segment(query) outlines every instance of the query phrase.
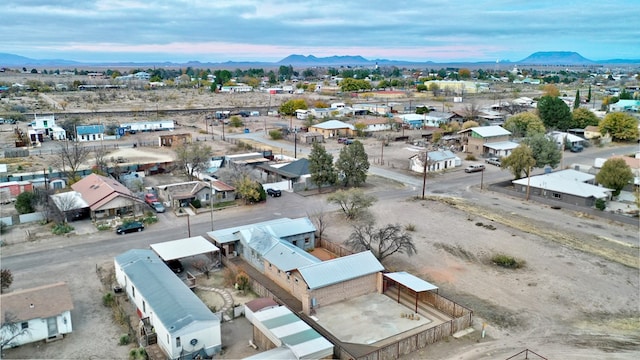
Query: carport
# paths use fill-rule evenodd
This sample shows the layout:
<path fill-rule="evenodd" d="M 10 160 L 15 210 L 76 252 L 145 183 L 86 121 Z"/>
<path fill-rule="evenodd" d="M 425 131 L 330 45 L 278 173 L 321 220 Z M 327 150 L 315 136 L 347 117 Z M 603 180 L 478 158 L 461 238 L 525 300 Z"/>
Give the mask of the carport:
<path fill-rule="evenodd" d="M 388 285 L 398 284 L 397 302 L 400 303 L 400 295 L 401 287 L 407 288 L 415 293 L 415 307 L 414 311 L 417 313 L 418 307 L 419 293 L 434 290 L 438 293 L 438 287 L 413 275 L 406 272 L 396 272 L 392 273 L 385 273 L 384 276 L 385 284 L 384 288 L 386 289 Z"/>
<path fill-rule="evenodd" d="M 192 237 L 176 240 L 153 244 L 150 245 L 151 249 L 164 261 L 168 261 L 203 254 L 218 252 L 218 258 L 220 255 L 219 248 L 214 245 L 203 237 L 201 236 Z"/>

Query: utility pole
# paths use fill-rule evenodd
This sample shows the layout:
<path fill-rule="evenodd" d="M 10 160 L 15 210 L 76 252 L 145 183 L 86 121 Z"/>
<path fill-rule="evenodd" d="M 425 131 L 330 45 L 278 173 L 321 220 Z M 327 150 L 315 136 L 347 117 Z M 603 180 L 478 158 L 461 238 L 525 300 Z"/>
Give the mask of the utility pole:
<path fill-rule="evenodd" d="M 481 188 L 480 188 L 482 191 L 483 187 L 483 178 L 485 169 L 483 168 L 481 172 Z"/>
<path fill-rule="evenodd" d="M 427 176 L 428 160 L 428 150 L 425 150 L 425 157 L 423 171 L 423 179 L 422 196 L 423 201 L 425 198 L 426 180 Z"/>
<path fill-rule="evenodd" d="M 211 179 L 209 183 L 210 187 L 210 209 L 211 227 L 211 231 L 214 231 L 213 209 L 213 190 L 212 181 Z"/>
<path fill-rule="evenodd" d="M 531 170 L 531 166 L 529 166 L 527 176 L 528 176 L 527 183 L 526 197 L 526 201 L 530 200 L 529 199 L 530 193 L 530 179 L 531 173 L 530 175 Z"/>
<path fill-rule="evenodd" d="M 297 159 L 297 130 L 293 132 L 294 138 L 294 158 Z"/>

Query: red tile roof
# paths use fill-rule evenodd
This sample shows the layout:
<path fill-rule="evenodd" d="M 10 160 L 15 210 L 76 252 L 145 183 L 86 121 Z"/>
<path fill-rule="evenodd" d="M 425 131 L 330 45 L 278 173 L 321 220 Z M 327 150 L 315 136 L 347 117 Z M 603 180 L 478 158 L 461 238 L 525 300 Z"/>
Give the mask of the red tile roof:
<path fill-rule="evenodd" d="M 72 185 L 72 189 L 80 193 L 91 209 L 94 210 L 99 208 L 113 199 L 118 196 L 124 196 L 142 202 L 142 200 L 138 199 L 130 190 L 116 180 L 96 174 L 91 174 Z"/>

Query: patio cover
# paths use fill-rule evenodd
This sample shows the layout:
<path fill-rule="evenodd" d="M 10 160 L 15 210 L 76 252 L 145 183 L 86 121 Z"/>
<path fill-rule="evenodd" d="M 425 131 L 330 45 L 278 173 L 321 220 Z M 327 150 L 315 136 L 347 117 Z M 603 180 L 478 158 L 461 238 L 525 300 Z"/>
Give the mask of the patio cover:
<path fill-rule="evenodd" d="M 438 289 L 438 287 L 413 275 L 406 272 L 395 272 L 393 273 L 385 273 L 384 276 L 389 278 L 394 281 L 416 292 L 430 291 Z"/>
<path fill-rule="evenodd" d="M 418 303 L 419 293 L 422 292 L 434 290 L 437 292 L 438 288 L 434 285 L 415 276 L 406 272 L 397 272 L 393 273 L 385 273 L 384 276 L 399 284 L 398 289 L 397 300 L 400 304 L 400 291 L 401 285 L 415 292 L 415 299 L 414 310 L 417 314 L 418 310 Z"/>
<path fill-rule="evenodd" d="M 188 238 L 153 244 L 150 245 L 151 249 L 162 259 L 166 261 L 213 252 L 219 251 L 219 248 L 214 245 L 203 237 L 201 236 L 197 236 Z"/>

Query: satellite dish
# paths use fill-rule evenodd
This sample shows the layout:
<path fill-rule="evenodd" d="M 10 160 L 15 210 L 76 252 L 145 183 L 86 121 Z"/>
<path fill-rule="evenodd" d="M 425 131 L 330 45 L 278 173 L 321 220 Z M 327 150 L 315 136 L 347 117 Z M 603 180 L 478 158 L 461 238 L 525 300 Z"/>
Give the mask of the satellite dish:
<path fill-rule="evenodd" d="M 191 339 L 190 342 L 191 345 L 194 346 L 198 343 L 198 340 L 194 338 L 195 339 Z"/>

